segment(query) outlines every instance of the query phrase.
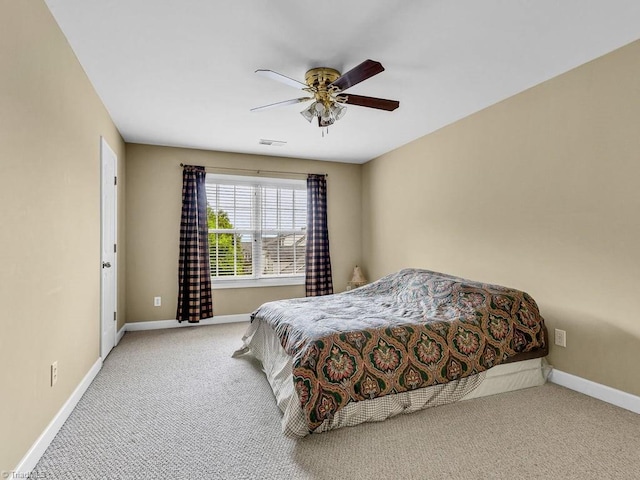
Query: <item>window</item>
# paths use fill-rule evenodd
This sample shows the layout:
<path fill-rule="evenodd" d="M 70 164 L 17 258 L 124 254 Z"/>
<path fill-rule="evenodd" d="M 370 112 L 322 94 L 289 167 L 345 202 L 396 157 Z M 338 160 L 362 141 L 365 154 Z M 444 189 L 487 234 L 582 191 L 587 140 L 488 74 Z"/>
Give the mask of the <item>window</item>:
<path fill-rule="evenodd" d="M 207 174 L 206 183 L 211 273 L 213 287 L 221 287 L 275 285 L 304 283 L 306 242 L 307 202 L 306 181 L 300 180 Z"/>

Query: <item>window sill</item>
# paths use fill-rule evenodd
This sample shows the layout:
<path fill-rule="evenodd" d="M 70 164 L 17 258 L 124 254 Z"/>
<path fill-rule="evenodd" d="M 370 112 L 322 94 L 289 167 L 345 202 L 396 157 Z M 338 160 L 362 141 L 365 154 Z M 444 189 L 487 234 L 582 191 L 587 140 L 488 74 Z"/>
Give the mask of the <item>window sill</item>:
<path fill-rule="evenodd" d="M 212 290 L 242 288 L 264 287 L 285 286 L 305 285 L 305 277 L 285 277 L 283 278 L 273 278 L 253 279 L 231 280 L 212 280 Z"/>

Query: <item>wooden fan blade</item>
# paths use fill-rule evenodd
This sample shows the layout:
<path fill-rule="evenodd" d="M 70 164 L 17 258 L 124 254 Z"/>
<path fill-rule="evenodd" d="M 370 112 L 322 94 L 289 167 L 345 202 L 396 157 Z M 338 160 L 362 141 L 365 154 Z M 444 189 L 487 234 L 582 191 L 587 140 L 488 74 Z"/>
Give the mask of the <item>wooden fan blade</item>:
<path fill-rule="evenodd" d="M 265 110 L 282 106 L 294 104 L 303 102 L 308 101 L 312 99 L 311 97 L 303 97 L 284 101 L 253 108 L 249 110 L 253 112 Z"/>
<path fill-rule="evenodd" d="M 384 67 L 379 62 L 368 59 L 341 76 L 331 84 L 343 91 L 363 81 L 384 71 Z"/>
<path fill-rule="evenodd" d="M 356 95 L 348 94 L 344 95 L 348 98 L 344 103 L 348 104 L 384 110 L 389 111 L 393 111 L 399 107 L 399 101 L 393 100 L 389 100 L 380 98 Z"/>
<path fill-rule="evenodd" d="M 265 69 L 257 69 L 255 73 L 268 78 L 284 83 L 295 88 L 301 89 L 308 88 L 306 84 L 271 70 Z"/>

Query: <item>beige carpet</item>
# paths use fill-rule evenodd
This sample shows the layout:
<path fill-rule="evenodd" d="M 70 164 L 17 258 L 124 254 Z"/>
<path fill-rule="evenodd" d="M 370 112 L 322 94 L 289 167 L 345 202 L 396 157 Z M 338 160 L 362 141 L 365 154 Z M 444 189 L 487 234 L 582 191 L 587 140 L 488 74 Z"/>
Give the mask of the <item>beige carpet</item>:
<path fill-rule="evenodd" d="M 532 479 L 640 479 L 640 416 L 552 384 L 540 387 L 435 408 L 373 424 L 369 424 L 311 436 L 298 441 L 283 437 L 280 430 L 280 414 L 260 367 L 246 358 L 233 359 L 229 356 L 238 347 L 246 324 L 225 325 L 127 333 L 105 362 L 102 369 L 33 472 L 33 478 L 62 479 L 424 479 Z"/>

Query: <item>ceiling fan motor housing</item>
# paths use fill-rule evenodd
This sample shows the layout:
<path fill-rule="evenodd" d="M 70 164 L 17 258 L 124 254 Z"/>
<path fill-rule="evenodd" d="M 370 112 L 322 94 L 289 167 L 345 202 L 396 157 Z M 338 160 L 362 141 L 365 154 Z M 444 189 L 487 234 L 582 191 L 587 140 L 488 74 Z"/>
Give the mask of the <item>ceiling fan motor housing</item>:
<path fill-rule="evenodd" d="M 317 67 L 319 68 L 314 68 L 306 72 L 305 79 L 307 84 L 310 88 L 327 89 L 328 85 L 335 81 L 341 76 L 340 72 L 334 69 L 325 67 Z"/>
<path fill-rule="evenodd" d="M 339 92 L 339 88 L 330 85 L 341 76 L 340 72 L 334 69 L 326 67 L 318 67 L 307 71 L 305 75 L 305 80 L 308 86 L 310 92 L 314 94 L 316 101 L 321 103 L 325 108 L 329 108 L 333 104 L 336 99 L 331 97 Z"/>

